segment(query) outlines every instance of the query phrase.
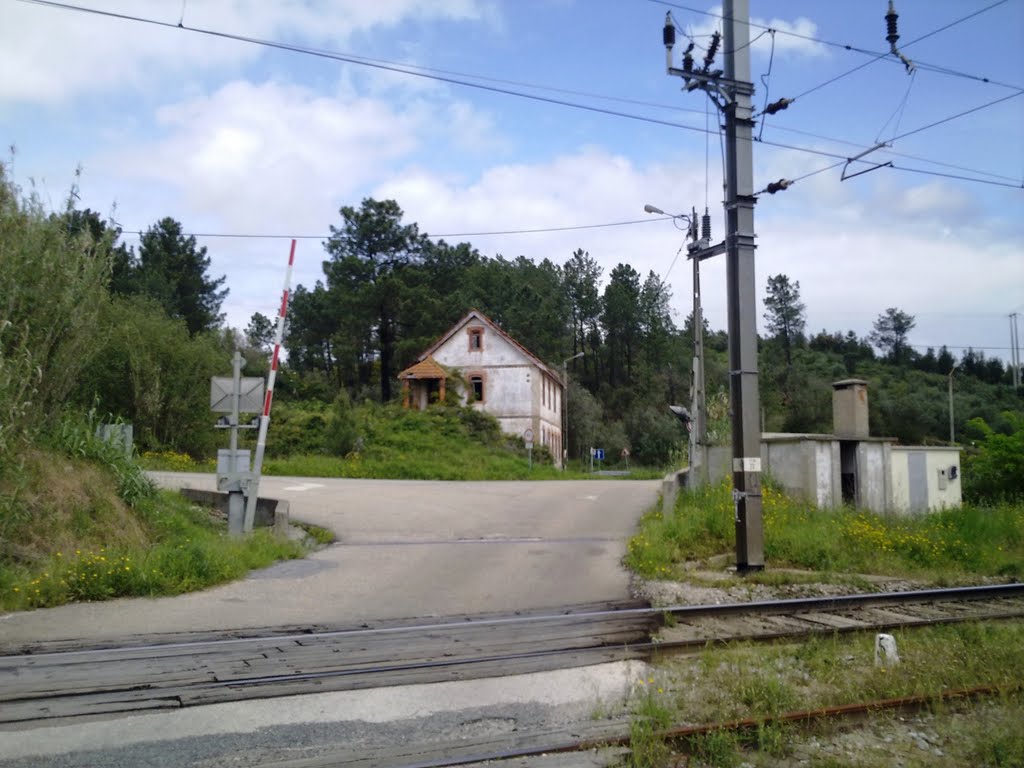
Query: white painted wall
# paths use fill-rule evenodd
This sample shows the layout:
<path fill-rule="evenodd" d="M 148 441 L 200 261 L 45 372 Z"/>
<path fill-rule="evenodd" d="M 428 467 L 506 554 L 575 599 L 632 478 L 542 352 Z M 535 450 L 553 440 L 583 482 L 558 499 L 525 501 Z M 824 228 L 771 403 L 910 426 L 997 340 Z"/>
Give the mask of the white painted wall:
<path fill-rule="evenodd" d="M 927 506 L 929 511 L 960 506 L 962 502 L 962 491 L 960 457 L 960 449 L 949 447 L 895 447 L 891 449 L 890 476 L 893 510 L 905 514 L 911 513 L 910 458 L 912 454 L 924 454 L 927 495 Z M 951 477 L 950 468 L 955 468 L 956 478 Z"/>
<path fill-rule="evenodd" d="M 522 350 L 485 324 L 470 321 L 436 349 L 432 356 L 442 365 L 459 370 L 468 380 L 475 373 L 484 377 L 484 400 L 474 406 L 496 417 L 504 432 L 520 437 L 530 428 L 533 432 L 533 441 L 536 446 L 546 445 L 554 456 L 557 467 L 561 465 L 562 429 L 561 385 L 533 362 Z M 470 349 L 470 329 L 482 329 L 482 349 Z"/>

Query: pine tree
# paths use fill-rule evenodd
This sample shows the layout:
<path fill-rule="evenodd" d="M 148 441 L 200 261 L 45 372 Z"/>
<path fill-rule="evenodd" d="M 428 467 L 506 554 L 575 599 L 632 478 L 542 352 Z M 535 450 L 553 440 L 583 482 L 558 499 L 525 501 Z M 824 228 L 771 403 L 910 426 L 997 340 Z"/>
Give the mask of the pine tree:
<path fill-rule="evenodd" d="M 805 324 L 805 304 L 800 301 L 799 280 L 791 283 L 787 275 L 781 274 L 768 277 L 767 293 L 764 303 L 767 311 L 764 315 L 767 325 L 767 330 L 783 344 L 787 367 L 792 364 L 792 347 L 803 339 Z"/>

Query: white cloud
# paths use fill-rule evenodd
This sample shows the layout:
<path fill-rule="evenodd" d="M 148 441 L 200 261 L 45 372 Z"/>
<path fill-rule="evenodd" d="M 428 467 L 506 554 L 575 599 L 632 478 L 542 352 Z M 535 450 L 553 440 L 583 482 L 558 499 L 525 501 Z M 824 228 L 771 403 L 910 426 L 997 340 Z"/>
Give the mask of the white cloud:
<path fill-rule="evenodd" d="M 268 83 L 257 85 L 239 81 L 228 84 L 209 96 L 159 109 L 158 122 L 168 136 L 121 154 L 115 160 L 122 174 L 176 185 L 188 212 L 201 215 L 216 214 L 223 226 L 264 231 L 268 221 L 286 221 L 299 226 L 322 226 L 324 207 L 353 194 L 395 160 L 415 150 L 426 115 L 424 106 L 414 104 L 402 110 L 376 100 L 355 98 L 344 101 L 318 96 L 303 87 Z"/>
<path fill-rule="evenodd" d="M 5 23 L 0 26 L 0 70 L 17 75 L 0 78 L 0 101 L 57 103 L 65 99 L 122 87 L 152 86 L 154 78 L 187 75 L 205 71 L 223 74 L 223 70 L 253 60 L 267 50 L 256 46 L 177 29 L 182 5 L 163 0 L 94 0 L 93 8 L 157 20 L 168 26 L 159 26 L 14 2 L 5 3 Z M 270 38 L 306 44 L 342 45 L 355 33 L 396 25 L 405 20 L 429 21 L 442 19 L 471 22 L 494 20 L 497 8 L 488 0 L 318 0 L 303 3 L 298 0 L 190 0 L 185 3 L 184 19 L 187 26 L 257 38 Z"/>

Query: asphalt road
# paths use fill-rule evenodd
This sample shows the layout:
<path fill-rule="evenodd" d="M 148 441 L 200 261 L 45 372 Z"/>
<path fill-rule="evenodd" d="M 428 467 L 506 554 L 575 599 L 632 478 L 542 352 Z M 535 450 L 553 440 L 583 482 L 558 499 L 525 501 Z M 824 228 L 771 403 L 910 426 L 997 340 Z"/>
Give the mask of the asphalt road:
<path fill-rule="evenodd" d="M 264 478 L 260 495 L 290 500 L 292 518 L 332 529 L 340 542 L 299 561 L 282 563 L 254 573 L 246 579 L 199 593 L 170 598 L 121 600 L 68 606 L 0 616 L 0 647 L 50 640 L 112 641 L 133 635 L 296 625 L 349 625 L 358 620 L 411 618 L 512 611 L 627 598 L 629 578 L 620 563 L 627 539 L 641 514 L 655 502 L 658 486 L 656 481 L 448 482 L 290 478 Z M 213 475 L 154 473 L 159 483 L 170 487 L 214 488 Z"/>

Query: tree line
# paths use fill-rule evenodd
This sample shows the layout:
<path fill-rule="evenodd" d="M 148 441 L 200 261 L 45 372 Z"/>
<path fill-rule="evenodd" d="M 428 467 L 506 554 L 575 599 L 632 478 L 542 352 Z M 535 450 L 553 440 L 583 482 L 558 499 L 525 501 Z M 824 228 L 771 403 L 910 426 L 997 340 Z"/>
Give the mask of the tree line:
<path fill-rule="evenodd" d="M 578 457 L 592 444 L 614 451 L 628 446 L 636 460 L 664 464 L 686 437 L 665 406 L 689 402 L 693 331 L 691 315 L 679 327 L 670 315 L 671 288 L 653 272 L 643 275 L 626 262 L 606 274 L 591 254 L 579 249 L 560 260 L 482 255 L 472 244 L 434 240 L 406 221 L 396 201 L 365 199 L 358 208 L 345 206 L 324 244 L 323 278 L 293 291 L 286 337 L 287 361 L 278 380 L 278 395 L 296 402 L 331 403 L 342 391 L 354 401 L 395 399 L 396 375 L 472 307 L 484 312 L 539 358 L 570 375 L 570 452 Z M 221 309 L 228 290 L 223 276 L 211 276 L 209 256 L 173 217 L 162 218 L 143 233 L 136 249 L 120 243 L 120 231 L 91 210 L 76 210 L 72 195 L 63 211 L 47 212 L 33 195 L 24 196 L 0 169 L 0 293 L 6 300 L 0 310 L 0 448 L 39 427 L 65 405 L 97 409 L 132 422 L 140 448 L 208 455 L 218 443 L 208 406 L 209 376 L 226 374 L 233 349 L 241 347 L 251 376 L 266 370 L 274 323 L 256 313 L 243 333 L 226 327 Z M 854 374 L 871 380 L 872 431 L 912 442 L 942 439 L 946 422 L 944 377 L 955 360 L 946 348 L 919 354 L 906 343 L 914 318 L 894 307 L 883 312 L 870 336 L 825 331 L 809 336 L 798 282 L 780 274 L 768 278 L 764 337 L 760 341 L 761 390 L 765 430 L 824 431 L 831 430 L 830 382 Z M 959 418 L 981 417 L 998 430 L 1000 409 L 1021 409 L 1002 363 L 968 349 L 960 359 Z M 704 323 L 707 390 L 724 403 L 727 398 L 727 335 Z"/>

